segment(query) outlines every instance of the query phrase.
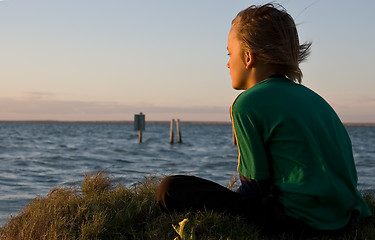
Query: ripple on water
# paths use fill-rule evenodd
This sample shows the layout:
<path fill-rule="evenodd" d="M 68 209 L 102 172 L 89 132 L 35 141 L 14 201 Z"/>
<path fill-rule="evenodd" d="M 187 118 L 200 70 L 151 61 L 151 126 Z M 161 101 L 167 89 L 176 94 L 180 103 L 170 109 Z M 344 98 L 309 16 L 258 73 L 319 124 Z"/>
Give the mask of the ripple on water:
<path fill-rule="evenodd" d="M 39 194 L 44 195 L 48 193 L 51 187 L 62 186 L 80 185 L 84 177 L 84 173 L 95 173 L 104 169 L 113 180 L 129 187 L 136 182 L 144 180 L 145 176 L 162 176 L 172 174 L 188 174 L 209 179 L 224 185 L 230 181 L 237 166 L 237 147 L 232 145 L 232 128 L 230 124 L 224 125 L 217 125 L 181 124 L 182 138 L 183 144 L 169 144 L 169 124 L 150 124 L 146 126 L 146 130 L 143 135 L 144 143 L 138 143 L 138 133 L 133 130 L 133 124 L 116 123 L 112 124 L 95 123 L 0 123 L 0 223 L 2 224 L 9 215 L 17 213 L 28 201 Z M 375 149 L 373 145 L 375 141 L 375 128 L 347 128 L 353 143 L 353 151 L 358 169 L 359 188 L 366 189 L 374 189 L 375 181 Z"/>

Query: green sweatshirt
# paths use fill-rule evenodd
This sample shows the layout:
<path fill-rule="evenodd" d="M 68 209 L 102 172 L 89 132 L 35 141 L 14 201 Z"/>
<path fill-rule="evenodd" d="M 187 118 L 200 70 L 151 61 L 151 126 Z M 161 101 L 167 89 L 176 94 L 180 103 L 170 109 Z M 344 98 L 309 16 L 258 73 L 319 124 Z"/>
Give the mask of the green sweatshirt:
<path fill-rule="evenodd" d="M 287 215 L 302 220 L 312 228 L 319 229 L 334 230 L 345 226 L 352 217 L 366 217 L 371 215 L 370 209 L 357 189 L 357 174 L 352 152 L 351 142 L 346 130 L 336 113 L 324 99 L 311 90 L 286 78 L 269 78 L 257 84 L 239 95 L 231 106 L 231 114 L 239 149 L 238 172 L 246 177 L 257 180 L 271 179 L 281 192 L 280 201 L 284 207 Z"/>

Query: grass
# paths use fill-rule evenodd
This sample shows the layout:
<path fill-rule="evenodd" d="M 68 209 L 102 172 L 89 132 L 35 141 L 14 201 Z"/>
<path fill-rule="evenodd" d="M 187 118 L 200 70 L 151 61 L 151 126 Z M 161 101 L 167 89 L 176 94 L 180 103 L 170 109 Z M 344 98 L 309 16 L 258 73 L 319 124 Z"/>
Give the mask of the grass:
<path fill-rule="evenodd" d="M 147 178 L 128 189 L 120 184 L 115 185 L 102 171 L 96 175 L 85 175 L 85 179 L 80 187 L 59 187 L 52 189 L 46 197 L 40 197 L 33 200 L 17 215 L 11 218 L 2 228 L 0 234 L 2 240 L 15 239 L 19 240 L 26 239 L 91 239 L 155 239 L 159 240 L 166 239 L 247 239 L 251 240 L 296 239 L 356 240 L 375 239 L 375 216 L 371 217 L 354 224 L 347 229 L 334 233 L 322 233 L 316 232 L 309 236 L 297 235 L 282 233 L 273 236 L 262 233 L 253 226 L 247 224 L 239 218 L 207 212 L 168 215 L 161 212 L 155 202 L 155 194 L 159 179 L 154 177 Z M 368 193 L 364 195 L 374 215 L 375 205 L 375 197 Z M 178 230 L 183 230 L 178 235 Z"/>

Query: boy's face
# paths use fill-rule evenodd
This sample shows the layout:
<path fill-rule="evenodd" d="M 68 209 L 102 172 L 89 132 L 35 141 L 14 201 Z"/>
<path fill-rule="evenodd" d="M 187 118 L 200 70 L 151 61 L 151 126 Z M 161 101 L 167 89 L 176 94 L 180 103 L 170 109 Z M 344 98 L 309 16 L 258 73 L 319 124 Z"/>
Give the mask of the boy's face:
<path fill-rule="evenodd" d="M 248 83 L 249 85 L 248 76 L 249 70 L 246 68 L 244 51 L 242 51 L 239 39 L 237 37 L 236 29 L 232 27 L 229 33 L 228 38 L 228 43 L 227 47 L 230 58 L 227 64 L 228 69 L 229 68 L 232 81 L 232 88 L 239 90 L 245 90 L 249 88 Z"/>

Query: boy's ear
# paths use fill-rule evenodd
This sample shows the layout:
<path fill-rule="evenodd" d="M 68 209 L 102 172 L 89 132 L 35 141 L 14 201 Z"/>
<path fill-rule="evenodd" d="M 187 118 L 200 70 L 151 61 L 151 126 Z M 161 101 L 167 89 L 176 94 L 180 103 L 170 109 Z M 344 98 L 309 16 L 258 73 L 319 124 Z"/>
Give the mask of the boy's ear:
<path fill-rule="evenodd" d="M 253 53 L 249 51 L 245 51 L 245 65 L 247 69 L 248 69 L 252 67 L 255 61 L 254 55 Z"/>

